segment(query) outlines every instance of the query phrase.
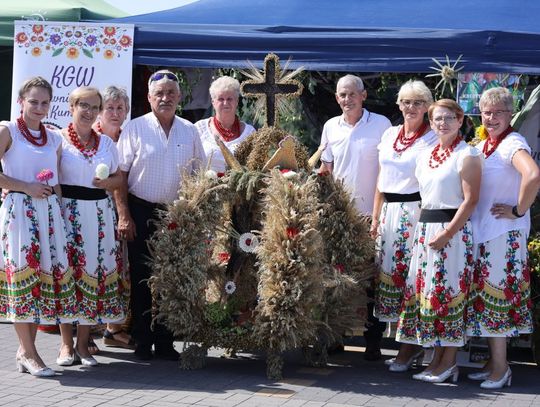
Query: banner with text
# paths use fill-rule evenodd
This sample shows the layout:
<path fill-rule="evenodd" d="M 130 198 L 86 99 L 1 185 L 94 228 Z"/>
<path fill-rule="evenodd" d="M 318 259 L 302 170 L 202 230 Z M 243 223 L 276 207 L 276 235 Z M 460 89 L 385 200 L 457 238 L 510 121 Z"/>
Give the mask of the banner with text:
<path fill-rule="evenodd" d="M 125 89 L 131 99 L 133 40 L 134 27 L 130 24 L 52 22 L 16 21 L 15 25 L 12 100 L 11 120 L 15 120 L 20 114 L 20 106 L 17 102 L 19 88 L 25 80 L 35 76 L 41 76 L 50 82 L 53 88 L 53 97 L 48 116 L 43 123 L 58 128 L 66 127 L 71 120 L 68 98 L 70 92 L 79 86 L 91 86 L 102 90 L 111 84 Z"/>

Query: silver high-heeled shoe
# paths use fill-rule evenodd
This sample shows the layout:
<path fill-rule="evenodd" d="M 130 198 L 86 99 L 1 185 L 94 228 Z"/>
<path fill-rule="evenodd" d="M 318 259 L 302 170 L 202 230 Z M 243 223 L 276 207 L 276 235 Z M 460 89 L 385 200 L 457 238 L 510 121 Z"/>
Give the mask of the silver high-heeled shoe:
<path fill-rule="evenodd" d="M 396 359 L 395 357 L 393 358 L 384 360 L 384 364 L 387 366 L 389 366 L 393 364 L 393 362 L 394 364 Z"/>
<path fill-rule="evenodd" d="M 393 362 L 395 363 L 390 364 L 389 369 L 389 371 L 394 372 L 403 372 L 407 371 L 411 368 L 413 364 L 417 366 L 421 366 L 421 362 L 423 359 L 424 353 L 423 349 L 410 357 L 405 363 Z"/>
<path fill-rule="evenodd" d="M 478 381 L 483 381 L 487 379 L 490 376 L 491 372 L 487 371 L 479 371 L 481 372 L 470 373 L 467 375 L 468 379 Z"/>
<path fill-rule="evenodd" d="M 32 360 L 27 358 L 23 355 L 20 354 L 16 359 L 16 364 L 17 368 L 20 373 L 29 373 L 33 376 L 40 377 L 48 377 L 55 376 L 56 372 L 50 368 L 46 366 L 42 367 L 36 367 Z"/>
<path fill-rule="evenodd" d="M 74 348 L 74 360 L 75 362 L 79 362 L 84 366 L 97 366 L 98 364 L 97 360 L 92 356 L 84 357 L 80 355 L 76 348 Z"/>
<path fill-rule="evenodd" d="M 432 371 L 428 370 L 424 370 L 424 371 L 413 375 L 412 377 L 414 380 L 418 380 L 423 381 L 426 377 L 431 376 Z"/>
<path fill-rule="evenodd" d="M 484 389 L 499 389 L 504 387 L 505 385 L 509 387 L 511 386 L 512 374 L 511 370 L 508 366 L 508 368 L 503 376 L 498 381 L 487 379 L 480 384 L 480 387 Z"/>
<path fill-rule="evenodd" d="M 447 379 L 451 377 L 453 383 L 456 383 L 458 379 L 459 375 L 459 370 L 457 366 L 458 365 L 454 365 L 449 368 L 438 375 L 434 375 L 432 374 L 428 376 L 427 376 L 422 380 L 431 383 L 442 383 L 446 381 Z"/>
<path fill-rule="evenodd" d="M 75 359 L 74 354 L 69 355 L 69 354 L 66 356 L 61 357 L 60 355 L 59 355 L 56 360 L 56 364 L 59 366 L 72 366 L 74 362 Z"/>

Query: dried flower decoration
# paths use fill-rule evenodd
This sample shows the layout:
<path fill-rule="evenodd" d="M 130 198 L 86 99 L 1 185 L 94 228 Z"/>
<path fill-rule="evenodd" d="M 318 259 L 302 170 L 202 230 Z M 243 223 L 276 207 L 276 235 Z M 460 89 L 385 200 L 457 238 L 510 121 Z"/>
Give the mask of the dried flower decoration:
<path fill-rule="evenodd" d="M 257 236 L 252 233 L 248 232 L 249 233 L 244 233 L 239 236 L 239 245 L 240 249 L 244 251 L 244 252 L 251 253 L 255 252 L 256 249 L 259 244 L 259 240 L 258 240 Z"/>
<path fill-rule="evenodd" d="M 437 72 L 435 73 L 426 75 L 426 77 L 435 77 L 440 76 L 441 78 L 437 84 L 435 88 L 437 90 L 442 83 L 441 96 L 444 92 L 447 84 L 449 86 L 452 93 L 454 92 L 452 81 L 457 78 L 456 73 L 464 69 L 464 65 L 456 69 L 457 64 L 460 62 L 462 55 L 459 56 L 452 66 L 448 55 L 446 55 L 446 65 L 441 64 L 437 59 L 433 58 L 432 59 L 437 66 L 435 67 L 431 66 L 429 67 Z"/>

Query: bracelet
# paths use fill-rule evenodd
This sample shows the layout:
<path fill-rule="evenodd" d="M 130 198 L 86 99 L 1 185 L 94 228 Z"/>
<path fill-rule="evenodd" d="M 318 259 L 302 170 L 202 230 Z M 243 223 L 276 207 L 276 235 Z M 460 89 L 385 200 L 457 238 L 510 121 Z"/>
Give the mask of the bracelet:
<path fill-rule="evenodd" d="M 520 215 L 518 212 L 517 205 L 513 206 L 511 211 L 512 215 L 513 215 L 517 218 L 519 218 L 523 217 L 525 213 Z"/>

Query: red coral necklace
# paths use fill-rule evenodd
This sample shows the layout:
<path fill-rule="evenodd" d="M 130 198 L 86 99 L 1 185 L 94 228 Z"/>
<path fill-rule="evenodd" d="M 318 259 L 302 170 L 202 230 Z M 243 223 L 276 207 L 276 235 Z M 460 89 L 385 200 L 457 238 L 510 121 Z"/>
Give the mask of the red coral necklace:
<path fill-rule="evenodd" d="M 508 126 L 508 128 L 496 139 L 494 143 L 491 142 L 491 138 L 489 137 L 487 138 L 483 147 L 483 153 L 486 159 L 487 158 L 497 149 L 497 148 L 499 144 L 503 141 L 506 136 L 514 131 L 513 127 L 512 126 Z"/>
<path fill-rule="evenodd" d="M 229 142 L 239 137 L 240 135 L 240 122 L 238 116 L 236 116 L 231 129 L 227 129 L 223 127 L 219 120 L 214 116 L 212 120 L 214 126 L 222 138 L 227 142 Z"/>
<path fill-rule="evenodd" d="M 405 137 L 405 126 L 403 125 L 400 130 L 393 144 L 393 148 L 396 153 L 400 154 L 413 145 L 415 141 L 419 138 L 424 135 L 428 127 L 428 123 L 423 123 L 413 134 L 411 137 Z M 398 143 L 402 147 L 398 147 Z"/>
<path fill-rule="evenodd" d="M 99 121 L 96 126 L 97 128 L 97 132 L 101 134 L 104 134 L 103 130 Z M 120 135 L 122 130 L 123 129 L 119 129 L 118 131 L 118 135 Z"/>
<path fill-rule="evenodd" d="M 429 161 L 429 167 L 434 169 L 442 165 L 451 154 L 456 146 L 462 141 L 462 137 L 458 135 L 449 147 L 445 149 L 439 154 L 440 147 L 440 143 L 435 146 L 431 153 Z"/>
<path fill-rule="evenodd" d="M 26 140 L 32 144 L 36 146 L 41 147 L 47 144 L 47 133 L 45 127 L 41 121 L 39 127 L 40 135 L 37 137 L 33 136 L 26 124 L 22 116 L 17 119 L 17 126 L 19 130 Z"/>
<path fill-rule="evenodd" d="M 91 133 L 89 141 L 83 146 L 74 128 L 73 123 L 69 123 L 68 128 L 68 135 L 71 142 L 81 153 L 84 157 L 88 160 L 97 153 L 99 145 L 100 139 L 96 132 L 91 128 Z M 89 149 L 87 147 L 93 140 L 93 147 Z"/>

